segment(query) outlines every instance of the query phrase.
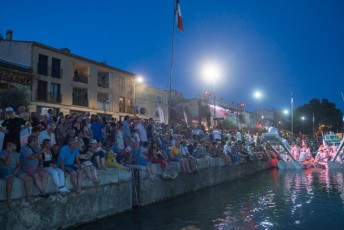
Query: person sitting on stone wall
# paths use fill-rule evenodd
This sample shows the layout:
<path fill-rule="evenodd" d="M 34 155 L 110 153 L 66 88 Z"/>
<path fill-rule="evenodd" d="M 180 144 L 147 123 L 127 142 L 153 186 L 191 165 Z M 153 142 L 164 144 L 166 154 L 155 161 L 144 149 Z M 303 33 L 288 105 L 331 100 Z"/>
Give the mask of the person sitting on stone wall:
<path fill-rule="evenodd" d="M 60 168 L 61 168 L 65 175 L 66 176 L 70 175 L 72 183 L 76 192 L 79 194 L 83 193 L 82 192 L 81 190 L 82 186 L 82 178 L 83 170 L 81 166 L 79 156 L 78 141 L 74 138 L 73 137 L 69 139 L 68 143 L 69 144 L 62 147 L 59 154 L 57 163 Z M 76 164 L 78 165 L 74 165 L 74 162 L 78 163 Z"/>
<path fill-rule="evenodd" d="M 197 171 L 197 159 L 191 155 L 188 151 L 187 143 L 184 139 L 184 141 L 181 141 L 180 150 L 182 157 L 188 161 L 190 170 L 191 170 L 191 173 L 196 173 Z"/>
<path fill-rule="evenodd" d="M 178 162 L 180 163 L 181 171 L 185 173 L 192 173 L 191 168 L 190 170 L 189 164 L 187 160 L 188 159 L 183 158 L 180 151 L 180 141 L 177 141 L 175 145 L 173 146 L 172 147 L 169 152 L 169 161 L 173 161 Z"/>
<path fill-rule="evenodd" d="M 28 138 L 28 143 L 22 147 L 21 152 L 21 160 L 22 168 L 33 180 L 35 185 L 40 192 L 39 196 L 43 198 L 47 198 L 49 197 L 49 193 L 47 193 L 46 189 L 48 182 L 48 173 L 47 171 L 43 169 L 42 158 L 42 154 L 47 150 L 44 148 L 40 148 L 38 145 L 38 139 L 36 136 L 30 135 Z"/>
<path fill-rule="evenodd" d="M 162 154 L 160 147 L 155 142 L 151 144 L 149 149 L 148 152 L 148 157 L 149 161 L 153 163 L 160 164 L 161 168 L 165 168 L 168 164 L 166 160 Z"/>
<path fill-rule="evenodd" d="M 96 139 L 93 139 L 90 143 L 90 147 L 88 151 L 89 152 L 93 153 L 91 158 L 90 160 L 92 161 L 93 165 L 95 165 L 97 169 L 102 170 L 106 170 L 105 163 L 105 151 L 101 148 L 101 144 L 99 141 L 98 143 Z"/>
<path fill-rule="evenodd" d="M 224 159 L 226 164 L 229 165 L 233 164 L 232 163 L 229 156 L 225 154 L 220 141 L 213 141 L 211 145 L 208 150 L 209 155 L 212 157 L 216 157 Z"/>
<path fill-rule="evenodd" d="M 20 164 L 20 154 L 16 151 L 17 145 L 10 141 L 6 143 L 6 148 L 0 154 L 0 177 L 6 181 L 6 193 L 7 199 L 6 203 L 9 210 L 13 209 L 13 205 L 11 197 L 13 187 L 14 177 L 18 177 L 22 180 L 24 184 L 25 195 L 25 201 L 30 203 L 30 187 L 29 178 L 27 174 L 21 169 Z"/>
<path fill-rule="evenodd" d="M 52 177 L 53 181 L 57 187 L 59 192 L 66 193 L 70 192 L 69 191 L 65 186 L 65 177 L 63 171 L 59 168 L 58 168 L 56 163 L 57 159 L 57 156 L 54 151 L 51 151 L 50 146 L 50 139 L 43 139 L 41 146 L 41 149 L 44 149 L 44 152 L 42 154 L 42 159 L 43 167 Z"/>
<path fill-rule="evenodd" d="M 117 154 L 112 150 L 110 150 L 112 149 L 108 150 L 107 155 L 106 153 L 105 166 L 108 168 L 117 168 L 123 170 L 128 170 L 130 169 L 126 167 L 117 162 L 116 159 Z"/>

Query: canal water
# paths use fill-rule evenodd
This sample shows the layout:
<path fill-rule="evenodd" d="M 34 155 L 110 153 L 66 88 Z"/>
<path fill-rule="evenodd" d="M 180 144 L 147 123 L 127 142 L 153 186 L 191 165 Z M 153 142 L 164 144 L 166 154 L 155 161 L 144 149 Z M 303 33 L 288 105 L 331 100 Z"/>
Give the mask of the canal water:
<path fill-rule="evenodd" d="M 342 171 L 329 171 L 322 169 L 314 169 L 295 171 L 279 171 L 275 169 L 271 169 L 243 178 L 180 197 L 175 199 L 141 208 L 124 214 L 118 215 L 90 224 L 78 227 L 78 229 L 148 229 L 190 229 L 222 229 L 326 229 L 344 229 L 344 175 Z"/>

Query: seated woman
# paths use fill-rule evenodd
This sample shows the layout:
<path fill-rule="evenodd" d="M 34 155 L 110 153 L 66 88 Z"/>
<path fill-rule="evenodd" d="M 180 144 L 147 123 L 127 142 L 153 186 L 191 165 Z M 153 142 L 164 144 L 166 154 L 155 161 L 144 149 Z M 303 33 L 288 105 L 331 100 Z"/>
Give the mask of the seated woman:
<path fill-rule="evenodd" d="M 92 162 L 91 159 L 93 155 L 93 152 L 89 151 L 88 152 L 85 146 L 84 148 L 83 139 L 78 138 L 79 145 L 79 152 L 80 150 L 79 158 L 81 165 L 82 168 L 86 175 L 93 183 L 97 185 L 100 182 L 98 178 L 97 177 L 97 172 L 96 168 Z"/>
<path fill-rule="evenodd" d="M 116 161 L 116 156 L 117 154 L 113 151 L 110 149 L 107 153 L 106 155 L 105 164 L 106 167 L 109 168 L 113 167 L 124 170 L 128 170 L 128 168 L 120 164 Z"/>
<path fill-rule="evenodd" d="M 151 165 L 148 159 L 148 154 L 149 142 L 145 142 L 140 148 L 139 143 L 135 142 L 134 141 L 134 145 L 131 149 L 135 164 L 136 165 L 146 166 L 147 170 L 148 173 L 151 179 L 156 179 L 156 178 L 152 173 L 151 169 Z"/>
<path fill-rule="evenodd" d="M 44 170 L 46 170 L 52 177 L 54 183 L 57 187 L 59 192 L 67 193 L 70 192 L 65 186 L 65 179 L 64 172 L 59 168 L 58 168 L 56 163 L 57 161 L 57 155 L 55 155 L 55 152 L 51 151 L 50 146 L 50 139 L 43 139 L 41 146 L 42 151 L 43 149 L 42 156 L 43 162 L 42 160 Z"/>
<path fill-rule="evenodd" d="M 160 147 L 155 143 L 153 143 L 149 149 L 148 152 L 148 159 L 150 162 L 160 164 L 161 168 L 165 168 L 168 164 L 166 160 L 163 156 L 161 152 Z"/>
<path fill-rule="evenodd" d="M 92 156 L 90 160 L 92 161 L 93 165 L 94 165 L 100 170 L 106 170 L 105 163 L 105 151 L 101 149 L 101 143 L 98 143 L 97 140 L 93 139 L 90 144 L 90 149 L 87 151 L 92 153 Z"/>

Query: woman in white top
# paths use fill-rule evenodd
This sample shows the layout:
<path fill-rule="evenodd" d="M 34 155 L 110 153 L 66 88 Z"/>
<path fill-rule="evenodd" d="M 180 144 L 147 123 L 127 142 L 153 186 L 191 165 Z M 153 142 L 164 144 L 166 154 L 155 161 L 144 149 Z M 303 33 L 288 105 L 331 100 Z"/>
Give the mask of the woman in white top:
<path fill-rule="evenodd" d="M 58 191 L 66 193 L 70 192 L 65 186 L 65 178 L 64 173 L 56 164 L 56 159 L 55 155 L 50 149 L 50 140 L 48 139 L 44 139 L 41 144 L 41 148 L 46 150 L 42 153 L 43 162 L 43 166 L 46 171 L 52 176 L 53 181 L 58 188 Z"/>

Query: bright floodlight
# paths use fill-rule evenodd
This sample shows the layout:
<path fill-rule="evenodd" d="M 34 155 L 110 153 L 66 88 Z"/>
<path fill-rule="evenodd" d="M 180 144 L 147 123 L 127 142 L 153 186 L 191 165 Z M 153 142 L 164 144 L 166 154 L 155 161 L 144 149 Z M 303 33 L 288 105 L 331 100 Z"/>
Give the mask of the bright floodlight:
<path fill-rule="evenodd" d="M 137 83 L 142 83 L 144 79 L 143 78 L 142 76 L 137 76 L 136 79 Z"/>
<path fill-rule="evenodd" d="M 262 97 L 262 93 L 260 91 L 256 91 L 254 92 L 254 96 L 256 99 L 260 99 Z"/>
<path fill-rule="evenodd" d="M 286 108 L 283 112 L 286 116 L 289 112 Z"/>
<path fill-rule="evenodd" d="M 211 81 L 215 81 L 218 77 L 220 73 L 220 70 L 218 66 L 212 63 L 208 64 L 206 64 L 203 69 L 202 74 L 206 80 Z"/>
<path fill-rule="evenodd" d="M 300 118 L 303 120 L 305 120 L 305 117 L 303 116 Z"/>

